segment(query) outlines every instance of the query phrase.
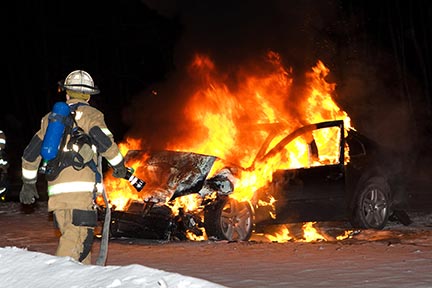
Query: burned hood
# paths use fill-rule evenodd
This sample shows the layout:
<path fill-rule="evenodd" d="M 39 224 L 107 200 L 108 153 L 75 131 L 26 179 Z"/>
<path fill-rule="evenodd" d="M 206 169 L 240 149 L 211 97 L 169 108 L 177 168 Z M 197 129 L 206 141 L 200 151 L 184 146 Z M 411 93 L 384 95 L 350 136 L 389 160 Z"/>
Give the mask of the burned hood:
<path fill-rule="evenodd" d="M 198 153 L 166 150 L 160 151 L 146 152 L 139 150 L 130 150 L 125 157 L 126 163 L 131 160 L 138 161 L 143 161 L 135 173 L 145 180 L 147 184 L 141 192 L 143 199 L 147 199 L 152 198 L 162 202 L 168 201 L 180 196 L 199 192 L 216 159 L 215 156 L 199 154 Z"/>

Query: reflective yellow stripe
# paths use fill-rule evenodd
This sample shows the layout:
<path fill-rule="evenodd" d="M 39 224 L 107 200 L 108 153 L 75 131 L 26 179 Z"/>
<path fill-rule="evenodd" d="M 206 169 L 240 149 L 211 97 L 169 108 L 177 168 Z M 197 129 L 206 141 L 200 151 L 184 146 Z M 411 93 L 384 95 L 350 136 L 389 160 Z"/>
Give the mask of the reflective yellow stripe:
<path fill-rule="evenodd" d="M 109 163 L 113 166 L 115 166 L 120 163 L 123 159 L 123 157 L 121 153 L 118 153 L 117 156 L 113 157 L 115 158 L 109 159 Z"/>
<path fill-rule="evenodd" d="M 104 185 L 102 183 L 98 183 L 96 184 L 97 192 L 103 192 L 104 188 Z"/>
<path fill-rule="evenodd" d="M 112 136 L 113 135 L 111 131 L 107 128 L 101 128 L 102 132 L 106 135 L 108 136 Z"/>
<path fill-rule="evenodd" d="M 37 176 L 38 171 L 37 169 L 35 170 L 30 170 L 22 168 L 22 174 L 23 178 L 28 179 L 35 179 Z"/>
<path fill-rule="evenodd" d="M 95 184 L 94 182 L 74 181 L 76 182 L 68 182 L 51 185 L 48 188 L 48 195 L 50 196 L 59 194 L 64 193 L 85 192 L 93 192 Z"/>

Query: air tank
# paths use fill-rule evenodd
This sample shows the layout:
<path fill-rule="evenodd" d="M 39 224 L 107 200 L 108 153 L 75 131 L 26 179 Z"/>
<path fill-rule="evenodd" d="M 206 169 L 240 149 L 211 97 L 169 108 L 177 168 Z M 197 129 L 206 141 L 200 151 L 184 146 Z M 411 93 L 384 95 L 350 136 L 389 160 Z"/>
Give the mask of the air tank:
<path fill-rule="evenodd" d="M 48 125 L 43 141 L 40 153 L 42 157 L 44 162 L 44 166 L 46 166 L 47 162 L 54 159 L 57 155 L 65 129 L 69 119 L 68 117 L 71 111 L 69 105 L 64 102 L 58 102 L 54 104 L 51 114 L 49 116 L 49 121 Z"/>

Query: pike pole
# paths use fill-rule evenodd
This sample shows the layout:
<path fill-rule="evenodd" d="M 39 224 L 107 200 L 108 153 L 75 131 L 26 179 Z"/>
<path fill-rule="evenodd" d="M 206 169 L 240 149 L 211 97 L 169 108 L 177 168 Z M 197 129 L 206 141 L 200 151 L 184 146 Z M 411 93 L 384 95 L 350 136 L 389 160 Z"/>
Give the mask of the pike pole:
<path fill-rule="evenodd" d="M 96 262 L 96 265 L 104 266 L 105 265 L 108 252 L 108 247 L 109 237 L 111 218 L 111 209 L 109 205 L 109 201 L 104 186 L 103 187 L 102 192 L 102 196 L 106 207 L 105 212 L 105 216 L 103 228 L 102 232 L 102 236 L 99 254 L 98 258 Z M 145 181 L 133 175 L 135 169 L 128 167 L 126 175 L 124 179 L 128 180 L 133 187 L 139 192 L 140 192 L 147 183 Z M 102 158 L 103 157 L 99 156 L 98 161 L 98 169 L 101 176 L 101 182 L 103 185 L 102 161 Z"/>
<path fill-rule="evenodd" d="M 111 218 L 111 209 L 109 205 L 109 201 L 104 186 L 102 189 L 102 196 L 106 207 L 105 212 L 105 216 L 103 228 L 102 232 L 102 236 L 99 254 L 98 258 L 96 261 L 96 265 L 105 266 L 108 250 L 109 234 Z M 102 170 L 102 157 L 99 156 L 98 161 L 98 165 L 99 173 L 101 173 L 102 180 L 101 182 L 103 185 L 103 174 L 101 170 Z"/>

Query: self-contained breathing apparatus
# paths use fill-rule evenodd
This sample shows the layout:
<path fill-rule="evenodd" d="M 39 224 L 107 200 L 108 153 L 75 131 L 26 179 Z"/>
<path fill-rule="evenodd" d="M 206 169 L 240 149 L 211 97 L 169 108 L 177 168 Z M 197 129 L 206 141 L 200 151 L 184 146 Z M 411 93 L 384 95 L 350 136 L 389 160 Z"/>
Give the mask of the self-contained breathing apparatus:
<path fill-rule="evenodd" d="M 54 180 L 64 168 L 71 166 L 78 171 L 88 166 L 95 172 L 96 178 L 96 183 L 101 183 L 101 176 L 97 168 L 97 165 L 93 157 L 97 153 L 94 147 L 91 136 L 85 133 L 83 129 L 78 126 L 75 120 L 75 112 L 78 107 L 82 105 L 89 105 L 86 103 L 77 103 L 70 105 L 64 102 L 58 102 L 54 105 L 52 113 L 49 116 L 49 122 L 46 133 L 44 137 L 41 149 L 41 155 L 43 159 L 43 163 L 39 170 L 44 175 L 48 181 Z M 128 170 L 124 179 L 128 180 L 135 189 L 140 192 L 146 184 L 143 180 L 133 175 L 134 171 L 132 168 L 127 168 Z"/>
<path fill-rule="evenodd" d="M 51 167 L 48 167 L 48 163 L 53 160 L 57 158 L 59 149 L 64 146 L 65 139 L 64 135 L 69 134 L 65 132 L 73 127 L 73 120 L 71 114 L 70 107 L 64 102 L 58 102 L 54 104 L 53 109 L 48 118 L 49 121 L 40 152 L 43 160 L 43 163 L 39 171 L 43 174 L 50 175 L 53 173 Z"/>
<path fill-rule="evenodd" d="M 45 174 L 47 180 L 50 181 L 54 180 L 64 168 L 71 166 L 76 170 L 80 170 L 88 165 L 96 174 L 100 174 L 97 170 L 96 162 L 93 159 L 95 152 L 92 148 L 92 138 L 82 130 L 77 124 L 75 120 L 75 109 L 80 105 L 88 105 L 84 103 L 79 103 L 70 106 L 64 102 L 57 102 L 54 106 L 52 113 L 49 116 L 49 122 L 41 149 L 41 155 L 43 159 L 43 163 L 40 169 L 40 173 Z"/>

